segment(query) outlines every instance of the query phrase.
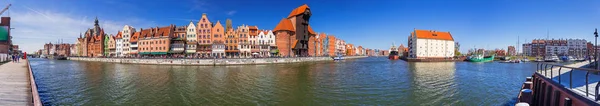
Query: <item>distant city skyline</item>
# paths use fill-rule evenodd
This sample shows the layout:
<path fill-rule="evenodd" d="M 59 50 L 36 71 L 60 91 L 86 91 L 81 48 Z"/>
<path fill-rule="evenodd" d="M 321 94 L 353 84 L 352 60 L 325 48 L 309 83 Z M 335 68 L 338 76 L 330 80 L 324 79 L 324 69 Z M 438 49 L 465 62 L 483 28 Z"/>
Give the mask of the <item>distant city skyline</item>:
<path fill-rule="evenodd" d="M 12 33 L 14 44 L 19 45 L 23 51 L 30 52 L 43 48 L 43 44 L 63 39 L 65 43 L 74 43 L 76 38 L 88 28 L 93 27 L 93 19 L 97 16 L 108 34 L 114 34 L 125 25 L 131 25 L 137 29 L 142 28 L 161 26 L 172 24 L 179 26 L 187 25 L 191 21 L 198 21 L 203 13 L 207 13 L 212 21 L 232 19 L 234 27 L 242 24 L 255 25 L 260 29 L 273 29 L 281 19 L 288 15 L 293 8 L 305 4 L 310 5 L 313 15 L 310 23 L 315 31 L 334 35 L 349 42 L 368 48 L 387 50 L 394 41 L 398 45 L 407 43 L 407 38 L 411 31 L 415 29 L 449 31 L 457 42 L 461 44 L 460 51 L 465 52 L 473 47 L 491 49 L 505 49 L 509 46 L 516 46 L 518 35 L 521 44 L 536 39 L 545 39 L 549 31 L 549 38 L 573 38 L 593 41 L 593 29 L 599 27 L 600 11 L 594 4 L 600 4 L 600 1 L 545 1 L 539 0 L 517 1 L 455 1 L 433 0 L 406 1 L 384 0 L 376 2 L 366 1 L 315 1 L 311 0 L 301 1 L 254 1 L 232 0 L 226 1 L 186 0 L 179 2 L 174 2 L 167 0 L 152 1 L 152 2 L 137 0 L 128 1 L 110 0 L 65 1 L 6 0 L 8 1 L 0 1 L 0 7 L 9 3 L 14 4 L 8 12 L 2 15 L 12 17 Z"/>

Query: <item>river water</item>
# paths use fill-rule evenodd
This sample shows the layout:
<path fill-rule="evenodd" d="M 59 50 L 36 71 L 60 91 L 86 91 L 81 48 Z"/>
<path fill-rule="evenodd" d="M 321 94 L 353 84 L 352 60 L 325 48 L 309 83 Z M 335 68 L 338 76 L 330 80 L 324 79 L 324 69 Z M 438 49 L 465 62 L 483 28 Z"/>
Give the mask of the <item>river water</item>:
<path fill-rule="evenodd" d="M 522 63 L 518 64 L 506 63 L 432 62 L 408 63 L 400 60 L 392 61 L 382 57 L 370 57 L 360 59 L 346 60 L 338 62 L 323 62 L 259 65 L 217 66 L 182 66 L 125 64 L 60 60 L 32 59 L 30 61 L 43 104 L 48 105 L 376 105 L 508 105 L 514 103 L 520 88 L 526 77 L 531 76 L 535 69 L 535 63 Z"/>

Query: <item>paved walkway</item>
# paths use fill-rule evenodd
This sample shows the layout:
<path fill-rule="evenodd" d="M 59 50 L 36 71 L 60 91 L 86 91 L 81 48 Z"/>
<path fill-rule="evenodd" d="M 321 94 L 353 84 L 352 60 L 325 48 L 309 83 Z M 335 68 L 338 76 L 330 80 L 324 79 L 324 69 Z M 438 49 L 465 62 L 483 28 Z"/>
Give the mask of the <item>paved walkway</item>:
<path fill-rule="evenodd" d="M 15 63 L 11 62 L 0 65 L 0 105 L 13 106 L 21 106 L 32 105 L 32 98 L 30 81 L 28 68 L 27 65 L 27 60 L 22 59 L 19 63 Z"/>
<path fill-rule="evenodd" d="M 586 78 L 585 80 L 586 71 L 577 70 L 571 71 L 571 69 L 567 68 L 562 68 L 560 73 L 558 73 L 558 68 L 554 67 L 552 72 L 552 76 L 549 75 L 551 75 L 551 71 L 547 71 L 546 77 L 551 77 L 554 81 L 558 82 L 558 78 L 560 75 L 560 81 L 562 85 L 568 88 L 569 88 L 570 83 L 569 78 L 571 73 L 573 77 L 572 79 L 572 83 L 573 91 L 580 94 L 580 95 L 585 96 L 586 94 L 586 84 L 588 87 L 588 97 L 592 99 L 594 98 L 595 92 L 595 87 L 598 83 L 600 80 L 600 75 L 590 73 L 588 79 L 588 83 L 585 82 Z M 573 67 L 582 67 L 587 65 L 591 63 L 588 61 L 583 61 L 585 62 L 580 62 L 572 64 L 566 65 L 564 66 Z M 542 75 L 544 75 L 544 72 L 541 72 Z"/>

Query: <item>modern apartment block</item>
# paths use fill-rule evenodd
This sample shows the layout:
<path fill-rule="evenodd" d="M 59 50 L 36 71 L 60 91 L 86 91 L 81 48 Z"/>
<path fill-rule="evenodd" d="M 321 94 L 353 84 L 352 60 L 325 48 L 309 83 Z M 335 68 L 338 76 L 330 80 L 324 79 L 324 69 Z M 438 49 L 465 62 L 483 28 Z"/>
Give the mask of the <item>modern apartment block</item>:
<path fill-rule="evenodd" d="M 543 57 L 549 55 L 565 56 L 582 57 L 588 55 L 587 41 L 582 39 L 559 39 L 557 40 L 553 39 L 549 40 L 539 39 L 535 39 L 530 43 L 526 43 L 522 45 L 523 47 L 523 52 L 525 56 Z"/>

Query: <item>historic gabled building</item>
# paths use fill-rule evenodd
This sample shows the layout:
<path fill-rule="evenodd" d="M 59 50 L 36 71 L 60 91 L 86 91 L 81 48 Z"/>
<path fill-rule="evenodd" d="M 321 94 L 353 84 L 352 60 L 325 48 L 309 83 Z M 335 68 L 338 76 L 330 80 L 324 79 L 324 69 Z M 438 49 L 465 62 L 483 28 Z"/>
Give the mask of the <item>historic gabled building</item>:
<path fill-rule="evenodd" d="M 226 56 L 225 53 L 225 32 L 224 28 L 220 22 L 221 21 L 217 21 L 215 25 L 213 26 L 211 30 L 212 42 L 212 47 L 211 52 L 213 57 L 220 58 L 222 58 Z"/>
<path fill-rule="evenodd" d="M 207 57 L 210 56 L 215 56 L 210 54 L 212 54 L 212 52 L 213 44 L 215 40 L 213 40 L 214 36 L 215 35 L 224 36 L 220 34 L 214 34 L 212 33 L 216 30 L 213 29 L 213 23 L 210 21 L 205 13 L 204 14 L 203 12 L 202 17 L 198 22 L 196 26 L 197 32 L 196 30 L 197 40 L 198 45 L 196 50 L 200 55 L 201 56 Z M 219 30 L 221 31 L 220 33 L 224 30 L 222 29 Z M 216 23 L 219 24 L 221 23 Z"/>
<path fill-rule="evenodd" d="M 259 38 L 258 38 L 262 31 L 259 31 L 257 26 L 250 26 L 248 27 L 249 31 L 248 42 L 250 43 L 251 47 L 251 52 L 252 54 L 256 54 L 256 53 L 260 54 L 260 46 L 257 42 Z M 263 33 L 262 33 L 263 35 L 265 34 Z"/>
<path fill-rule="evenodd" d="M 171 31 L 174 33 L 169 36 L 171 37 L 170 50 L 167 52 L 170 54 L 174 56 L 183 57 L 186 55 L 184 53 L 185 49 L 187 29 L 186 26 L 178 26 L 180 27 L 175 27 L 174 31 Z"/>
<path fill-rule="evenodd" d="M 252 56 L 251 49 L 251 44 L 248 40 L 249 34 L 249 29 L 248 25 L 240 25 L 242 26 L 238 26 L 236 30 L 235 29 L 236 35 L 234 36 L 238 36 L 238 47 L 240 51 L 239 51 L 240 56 L 238 57 L 245 58 L 250 58 Z"/>
<path fill-rule="evenodd" d="M 108 50 L 105 51 L 108 51 L 108 55 L 105 56 L 110 57 L 115 57 L 117 55 L 116 52 L 116 43 L 115 36 L 111 34 L 111 35 L 106 37 L 108 37 L 107 41 L 109 42 L 106 43 Z"/>
<path fill-rule="evenodd" d="M 262 53 L 266 55 L 264 56 L 271 56 L 275 55 L 277 51 L 276 52 L 277 48 L 276 41 L 276 37 L 273 32 L 272 30 L 265 30 L 264 32 L 266 33 L 263 39 L 259 39 L 263 41 L 260 42 L 262 42 L 266 45 L 267 45 L 269 46 L 264 46 L 264 47 L 263 51 L 265 49 L 269 51 L 268 53 Z"/>
<path fill-rule="evenodd" d="M 285 56 L 309 56 L 309 41 L 310 37 L 314 37 L 316 34 L 309 25 L 309 20 L 311 16 L 311 12 L 308 6 L 305 4 L 293 10 L 287 18 L 281 20 L 278 24 L 273 31 L 277 37 L 277 44 L 279 51 L 280 55 Z"/>
<path fill-rule="evenodd" d="M 197 39 L 196 25 L 192 22 L 194 21 L 190 21 L 190 22 L 187 27 L 186 32 L 186 38 L 185 53 L 189 55 L 187 56 L 196 56 L 198 41 L 197 43 L 198 37 Z"/>
<path fill-rule="evenodd" d="M 170 26 L 150 28 L 148 29 L 141 29 L 141 31 L 140 36 L 138 40 L 138 44 L 139 48 L 138 49 L 139 55 L 166 55 L 170 49 L 171 39 L 174 33 L 175 26 L 174 25 L 170 25 Z"/>
<path fill-rule="evenodd" d="M 85 40 L 86 39 L 82 37 L 82 35 L 81 33 L 79 39 L 78 37 L 75 44 L 77 51 L 77 56 L 87 56 L 87 51 L 86 47 L 87 47 Z"/>
<path fill-rule="evenodd" d="M 117 35 L 114 37 L 115 41 L 115 56 L 119 57 L 123 57 L 124 56 L 123 49 L 124 45 L 123 43 L 123 39 L 122 35 L 123 35 L 121 31 L 118 31 Z"/>
<path fill-rule="evenodd" d="M 118 55 L 121 56 L 131 56 L 130 52 L 132 47 L 131 40 L 133 35 L 136 31 L 134 27 L 127 25 L 125 25 L 122 31 L 120 31 L 122 38 L 121 42 L 122 46 L 122 52 Z M 137 44 L 135 47 L 137 48 Z"/>
<path fill-rule="evenodd" d="M 232 23 L 233 22 L 229 19 L 226 20 L 226 24 L 225 31 L 226 29 L 225 36 L 226 34 L 225 41 L 225 46 L 226 44 L 225 50 L 226 56 L 229 58 L 235 58 L 239 57 L 239 53 L 240 51 L 238 47 L 239 43 L 239 36 L 237 36 L 236 32 L 233 28 Z"/>
<path fill-rule="evenodd" d="M 110 52 L 108 47 L 109 45 L 109 43 L 108 43 L 110 39 L 111 36 L 114 36 L 112 35 L 108 36 L 105 36 L 104 41 L 103 45 L 104 43 L 104 54 L 103 52 L 104 56 L 110 56 L 110 53 L 108 52 Z"/>
<path fill-rule="evenodd" d="M 141 34 L 141 30 L 140 28 L 140 32 L 134 32 L 131 36 L 130 41 L 129 39 L 130 46 L 129 53 L 128 55 L 133 57 L 138 56 L 139 56 L 139 48 L 138 41 Z"/>
<path fill-rule="evenodd" d="M 105 44 L 104 45 L 106 35 L 103 28 L 100 28 L 99 23 L 97 17 L 94 22 L 95 23 L 93 28 L 89 29 L 85 32 L 84 43 L 87 46 L 85 47 L 87 54 L 86 52 L 86 56 L 91 57 L 97 57 L 104 56 L 104 52 Z"/>

